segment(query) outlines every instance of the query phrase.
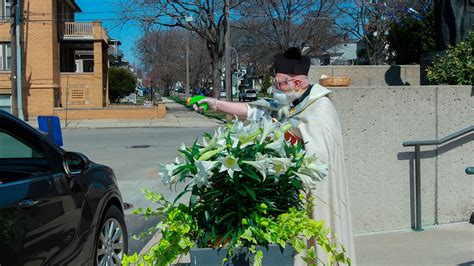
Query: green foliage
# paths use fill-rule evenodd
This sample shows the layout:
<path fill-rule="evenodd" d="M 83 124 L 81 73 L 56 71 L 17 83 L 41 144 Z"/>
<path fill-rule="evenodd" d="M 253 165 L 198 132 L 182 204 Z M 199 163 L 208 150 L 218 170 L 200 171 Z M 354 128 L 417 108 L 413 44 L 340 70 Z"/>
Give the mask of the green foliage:
<path fill-rule="evenodd" d="M 263 78 L 262 83 L 262 90 L 266 92 L 266 90 L 272 86 L 272 82 L 271 77 L 268 73 L 266 73 Z"/>
<path fill-rule="evenodd" d="M 435 58 L 433 66 L 426 69 L 426 75 L 431 84 L 448 85 L 474 85 L 474 31 L 471 31 L 465 40 L 459 43 L 454 47 L 449 47 L 445 55 Z"/>
<path fill-rule="evenodd" d="M 126 257 L 122 260 L 122 265 L 168 265 L 174 261 L 180 254 L 188 253 L 190 249 L 195 245 L 192 240 L 199 236 L 201 231 L 190 214 L 189 209 L 186 205 L 180 204 L 176 206 L 165 200 L 162 195 L 147 190 L 143 190 L 147 199 L 152 201 L 159 206 L 153 211 L 151 208 L 135 210 L 133 214 L 141 214 L 146 218 L 153 216 L 163 217 L 163 220 L 152 229 L 162 231 L 162 237 L 159 243 L 150 249 L 149 253 L 140 258 L 137 254 Z"/>
<path fill-rule="evenodd" d="M 259 211 L 252 213 L 248 218 L 240 221 L 242 230 L 235 240 L 229 243 L 220 243 L 219 248 L 226 244 L 228 249 L 228 257 L 232 257 L 234 248 L 248 247 L 250 252 L 255 254 L 254 266 L 260 266 L 262 262 L 263 252 L 256 250 L 257 246 L 267 246 L 271 244 L 275 244 L 285 248 L 287 244 L 291 244 L 295 251 L 305 254 L 302 259 L 309 265 L 317 265 L 317 259 L 313 248 L 308 246 L 304 239 L 314 239 L 317 243 L 329 255 L 330 265 L 336 262 L 351 265 L 351 260 L 345 256 L 345 248 L 330 242 L 331 233 L 325 226 L 323 221 L 316 221 L 311 219 L 308 214 L 312 208 L 312 204 L 305 204 L 306 209 L 291 208 L 286 212 L 275 217 L 269 216 L 266 205 L 262 204 Z M 166 201 L 162 195 L 147 191 L 145 191 L 147 199 L 151 199 L 160 206 L 156 210 L 146 209 L 140 209 L 134 213 L 139 213 L 147 217 L 152 216 L 161 216 L 165 218 L 155 227 L 163 233 L 160 243 L 150 249 L 148 253 L 142 256 L 135 254 L 125 257 L 122 261 L 122 265 L 156 265 L 160 266 L 169 265 L 182 254 L 188 254 L 190 249 L 194 247 L 196 239 L 203 238 L 204 233 L 193 218 L 192 211 L 189 207 L 183 204 L 176 206 Z M 304 199 L 304 195 L 300 194 L 299 198 Z"/>
<path fill-rule="evenodd" d="M 146 198 L 158 204 L 155 210 L 150 208 L 137 210 L 146 218 L 152 216 L 160 216 L 164 218 L 157 226 L 146 233 L 150 234 L 159 229 L 163 235 L 160 241 L 147 255 L 141 257 L 134 255 L 125 259 L 124 264 L 135 264 L 166 265 L 172 262 L 179 254 L 188 253 L 192 247 L 227 247 L 230 257 L 235 248 L 248 247 L 250 252 L 256 254 L 256 265 L 260 264 L 263 254 L 256 251 L 256 246 L 266 246 L 276 244 L 284 247 L 289 243 L 299 252 L 306 250 L 306 260 L 310 265 L 316 262 L 315 254 L 301 238 L 304 237 L 314 239 L 328 254 L 333 261 L 351 263 L 345 256 L 343 247 L 339 250 L 337 246 L 329 241 L 330 233 L 322 221 L 318 222 L 311 219 L 308 214 L 312 207 L 301 192 L 314 187 L 327 173 L 327 166 L 318 161 L 314 156 L 306 155 L 301 143 L 294 144 L 284 141 L 284 135 L 291 127 L 290 123 L 279 123 L 263 117 L 261 122 L 251 121 L 247 126 L 237 120 L 227 126 L 217 129 L 214 135 L 205 134 L 201 144 L 196 140 L 192 146 L 182 145 L 178 151 L 184 163 L 177 157 L 174 164 L 160 165 L 160 176 L 165 184 L 174 185 L 181 182 L 187 184 L 171 205 L 162 195 L 146 191 Z M 189 204 L 176 204 L 183 195 L 190 193 Z"/>
<path fill-rule="evenodd" d="M 136 76 L 129 70 L 125 68 L 117 67 L 111 67 L 109 70 L 109 97 L 112 102 L 116 102 L 119 99 L 126 96 L 135 91 L 136 86 L 137 82 Z"/>
<path fill-rule="evenodd" d="M 394 55 L 392 59 L 392 63 L 397 64 L 419 64 L 421 54 L 434 51 L 436 47 L 434 20 L 434 12 L 430 11 L 423 20 L 420 21 L 413 17 L 408 15 L 404 16 L 397 22 L 392 22 L 389 28 L 389 35 L 387 36 L 387 40 Z"/>
<path fill-rule="evenodd" d="M 273 217 L 286 212 L 291 207 L 301 207 L 298 195 L 302 186 L 300 181 L 291 182 L 294 176 L 290 173 L 295 170 L 296 166 L 288 169 L 288 174 L 282 175 L 267 175 L 264 179 L 253 166 L 246 164 L 240 164 L 241 171 L 235 171 L 232 177 L 226 172 L 215 167 L 209 180 L 213 187 L 206 186 L 186 188 L 186 191 L 191 192 L 190 209 L 197 222 L 204 232 L 201 239 L 197 241 L 198 247 L 207 247 L 210 243 L 214 246 L 218 246 L 229 240 L 236 241 L 243 229 L 241 223 L 242 219 L 249 219 L 251 223 L 251 214 L 258 212 L 264 203 L 268 207 L 267 214 Z M 191 147 L 180 151 L 190 163 L 178 169 L 175 174 L 180 176 L 180 181 L 184 182 L 186 177 L 191 177 L 197 174 L 198 170 L 194 163 L 198 160 L 217 161 L 224 151 L 237 157 L 239 161 L 255 161 L 257 154 L 271 154 L 279 157 L 277 152 L 266 148 L 265 143 L 253 145 L 232 145 L 230 134 L 226 138 L 227 143 L 224 148 L 203 151 L 204 147 L 196 143 Z M 293 149 L 291 154 L 295 159 L 295 163 L 300 164 L 304 157 L 298 155 L 302 148 L 300 144 L 298 149 Z M 257 137 L 262 131 L 256 131 L 253 137 Z M 209 136 L 208 141 L 212 141 Z"/>

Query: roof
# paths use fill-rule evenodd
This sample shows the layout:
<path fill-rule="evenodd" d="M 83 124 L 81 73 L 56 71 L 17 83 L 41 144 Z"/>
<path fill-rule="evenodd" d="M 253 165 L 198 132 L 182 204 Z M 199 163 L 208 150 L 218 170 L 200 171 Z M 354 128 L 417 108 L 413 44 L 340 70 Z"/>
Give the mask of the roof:
<path fill-rule="evenodd" d="M 338 56 L 338 60 L 352 60 L 357 59 L 357 44 L 355 43 L 344 43 L 342 44 L 338 44 L 332 47 L 324 52 L 323 55 Z"/>
<path fill-rule="evenodd" d="M 75 1 L 76 0 L 66 0 L 67 5 L 68 4 L 75 9 L 76 12 L 82 12 L 81 8 L 79 6 Z"/>
<path fill-rule="evenodd" d="M 113 44 L 122 45 L 121 41 L 117 39 L 112 38 L 109 40 L 109 44 Z"/>

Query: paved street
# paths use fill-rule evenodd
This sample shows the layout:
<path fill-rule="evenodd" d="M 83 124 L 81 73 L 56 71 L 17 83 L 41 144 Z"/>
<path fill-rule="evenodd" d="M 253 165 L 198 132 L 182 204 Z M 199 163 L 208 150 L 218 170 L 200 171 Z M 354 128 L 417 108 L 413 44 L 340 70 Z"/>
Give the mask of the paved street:
<path fill-rule="evenodd" d="M 104 128 L 151 128 L 156 127 L 187 128 L 207 128 L 222 125 L 222 121 L 215 119 L 206 117 L 193 111 L 188 110 L 185 106 L 163 97 L 163 101 L 157 104 L 166 104 L 166 117 L 162 118 L 134 119 L 133 120 L 127 119 L 94 119 L 72 120 L 61 120 L 61 125 L 63 128 L 74 129 L 86 129 L 93 128 L 91 129 Z M 36 119 L 34 119 L 27 122 L 34 127 L 38 129 L 38 123 Z"/>
<path fill-rule="evenodd" d="M 205 132 L 212 132 L 215 128 L 118 128 L 114 129 L 63 129 L 65 149 L 73 151 L 78 151 L 87 155 L 92 161 L 112 167 L 118 179 L 120 189 L 126 202 L 131 203 L 136 207 L 144 207 L 149 206 L 140 190 L 145 187 L 164 194 L 169 199 L 173 199 L 175 193 L 161 183 L 157 176 L 158 168 L 158 162 L 171 163 L 177 155 L 176 151 L 182 142 L 189 145 L 193 143 L 197 136 L 201 136 Z M 157 220 L 145 221 L 131 214 L 131 208 L 126 213 L 127 226 L 130 234 L 135 234 L 157 223 Z M 130 252 L 139 252 L 148 239 L 141 241 L 130 240 Z"/>

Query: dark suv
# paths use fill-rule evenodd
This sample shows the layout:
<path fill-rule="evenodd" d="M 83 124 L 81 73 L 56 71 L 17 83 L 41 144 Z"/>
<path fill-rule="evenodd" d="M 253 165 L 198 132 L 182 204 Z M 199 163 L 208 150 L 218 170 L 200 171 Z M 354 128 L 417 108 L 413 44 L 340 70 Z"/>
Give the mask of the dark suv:
<path fill-rule="evenodd" d="M 120 265 L 120 260 L 127 250 L 128 246 L 127 230 L 124 222 L 123 203 L 113 171 L 108 167 L 91 162 L 87 157 L 79 153 L 67 152 L 56 145 L 47 137 L 24 122 L 5 112 L 0 110 L 0 265 Z"/>

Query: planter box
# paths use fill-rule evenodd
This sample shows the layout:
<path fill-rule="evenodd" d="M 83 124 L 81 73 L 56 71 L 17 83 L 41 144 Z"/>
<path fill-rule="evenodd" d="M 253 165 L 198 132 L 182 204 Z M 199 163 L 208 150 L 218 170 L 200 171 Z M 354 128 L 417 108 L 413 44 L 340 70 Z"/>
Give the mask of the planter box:
<path fill-rule="evenodd" d="M 254 256 L 249 256 L 247 248 L 238 249 L 234 250 L 234 256 L 228 260 L 225 264 L 222 263 L 227 254 L 227 248 L 218 249 L 204 248 L 190 249 L 190 258 L 192 266 L 219 266 L 223 265 L 228 266 L 252 266 L 254 261 Z M 283 250 L 278 245 L 271 245 L 268 250 L 264 247 L 257 247 L 257 250 L 263 250 L 263 255 L 262 266 L 293 266 L 293 248 L 289 245 Z"/>

